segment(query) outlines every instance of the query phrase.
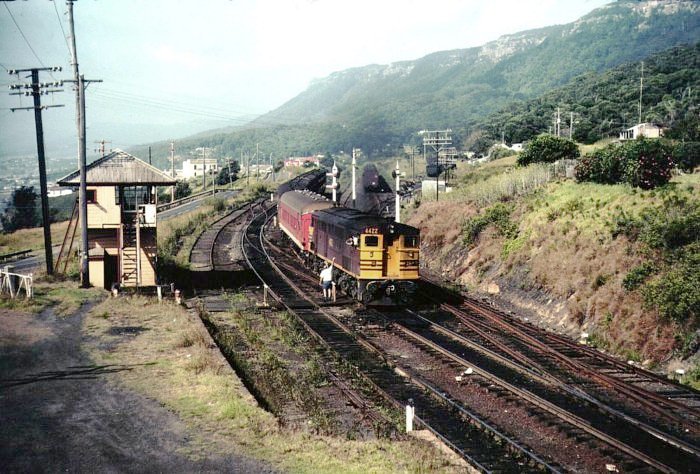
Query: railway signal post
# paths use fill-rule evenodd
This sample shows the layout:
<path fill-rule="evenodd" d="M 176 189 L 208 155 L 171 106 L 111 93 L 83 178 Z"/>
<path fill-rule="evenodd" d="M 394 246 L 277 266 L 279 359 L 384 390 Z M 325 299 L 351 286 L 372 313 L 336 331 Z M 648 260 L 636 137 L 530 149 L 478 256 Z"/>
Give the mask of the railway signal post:
<path fill-rule="evenodd" d="M 330 185 L 326 185 L 326 188 L 332 190 L 332 200 L 334 204 L 337 204 L 337 194 L 338 182 L 337 184 L 338 170 L 335 161 L 334 162 L 331 171 L 332 172 L 325 175 L 332 177 L 332 182 Z"/>

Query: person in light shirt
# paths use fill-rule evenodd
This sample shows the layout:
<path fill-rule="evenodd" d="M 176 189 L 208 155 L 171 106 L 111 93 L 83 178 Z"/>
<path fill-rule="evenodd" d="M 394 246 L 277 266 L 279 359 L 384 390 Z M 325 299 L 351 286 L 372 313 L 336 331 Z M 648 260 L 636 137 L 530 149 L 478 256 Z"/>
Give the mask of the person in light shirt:
<path fill-rule="evenodd" d="M 327 263 L 326 267 L 320 272 L 319 282 L 322 288 L 323 292 L 323 298 L 326 300 L 330 299 L 331 295 L 331 291 L 333 280 L 333 267 L 332 263 Z M 336 259 L 334 257 L 333 261 Z"/>

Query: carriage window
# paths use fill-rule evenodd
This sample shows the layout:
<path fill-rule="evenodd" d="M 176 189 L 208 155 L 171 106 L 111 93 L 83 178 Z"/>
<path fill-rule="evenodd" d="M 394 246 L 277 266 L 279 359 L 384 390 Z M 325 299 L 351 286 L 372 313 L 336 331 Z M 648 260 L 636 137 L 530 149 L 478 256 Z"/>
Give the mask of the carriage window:
<path fill-rule="evenodd" d="M 415 248 L 419 247 L 419 237 L 417 236 L 404 236 L 404 246 L 408 248 Z"/>
<path fill-rule="evenodd" d="M 377 236 L 366 236 L 365 239 L 365 246 L 372 247 L 377 247 L 378 245 L 379 240 Z"/>

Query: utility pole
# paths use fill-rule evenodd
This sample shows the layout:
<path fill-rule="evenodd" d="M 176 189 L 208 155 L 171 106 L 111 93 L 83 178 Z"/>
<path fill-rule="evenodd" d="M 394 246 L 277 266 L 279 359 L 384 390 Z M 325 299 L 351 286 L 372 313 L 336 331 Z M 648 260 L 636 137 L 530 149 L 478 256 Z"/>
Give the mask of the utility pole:
<path fill-rule="evenodd" d="M 270 153 L 269 160 L 270 170 L 273 184 L 276 180 L 275 175 L 273 162 L 272 159 L 272 153 Z"/>
<path fill-rule="evenodd" d="M 52 246 L 50 228 L 50 217 L 48 201 L 44 143 L 43 132 L 42 109 L 54 107 L 62 107 L 63 105 L 42 106 L 40 98 L 42 94 L 58 92 L 62 91 L 58 89 L 41 91 L 41 89 L 47 87 L 56 87 L 62 85 L 62 82 L 44 83 L 39 83 L 39 71 L 60 71 L 61 67 L 55 67 L 51 68 L 37 68 L 13 70 L 7 71 L 12 75 L 22 72 L 30 72 L 32 81 L 31 85 L 23 84 L 10 85 L 10 90 L 26 89 L 31 88 L 31 92 L 26 91 L 22 92 L 11 93 L 11 95 L 31 95 L 33 98 L 33 107 L 22 107 L 9 109 L 13 112 L 17 110 L 33 110 L 34 112 L 37 148 L 40 185 L 40 192 L 46 265 L 46 270 L 48 275 L 52 275 L 54 270 L 53 265 Z"/>
<path fill-rule="evenodd" d="M 556 133 L 557 137 L 560 137 L 561 125 L 560 107 L 557 107 L 556 126 Z"/>
<path fill-rule="evenodd" d="M 255 153 L 256 161 L 256 180 L 260 179 L 259 178 L 259 165 L 260 161 L 259 154 L 259 144 L 256 143 L 256 155 Z"/>
<path fill-rule="evenodd" d="M 357 166 L 356 155 L 357 149 L 353 147 L 352 152 L 352 202 L 353 208 L 356 208 L 356 170 Z"/>
<path fill-rule="evenodd" d="M 74 78 L 72 82 L 76 85 L 76 119 L 78 130 L 79 169 L 80 177 L 79 200 L 79 220 L 81 224 L 81 246 L 80 259 L 81 287 L 86 288 L 90 287 L 89 274 L 87 218 L 86 181 L 86 132 L 85 109 L 85 82 L 102 82 L 100 81 L 85 81 L 84 76 L 79 74 L 77 55 L 75 32 L 73 10 L 73 0 L 67 0 L 69 25 L 71 41 L 71 61 Z"/>
<path fill-rule="evenodd" d="M 148 150 L 148 159 L 149 165 L 152 165 L 151 145 L 150 147 L 149 145 Z"/>
<path fill-rule="evenodd" d="M 436 201 L 439 201 L 439 179 L 441 167 L 439 158 L 446 147 L 452 143 L 451 136 L 452 129 L 448 129 L 444 130 L 435 130 L 433 131 L 423 130 L 418 133 L 423 136 L 424 155 L 425 157 L 427 145 L 431 147 L 435 153 L 436 179 Z M 452 164 L 446 161 L 446 165 Z M 443 156 L 447 156 L 443 152 Z M 427 156 L 426 158 L 426 165 L 427 163 Z"/>
<path fill-rule="evenodd" d="M 202 177 L 203 191 L 206 190 L 206 151 L 205 147 L 202 147 L 202 152 L 203 172 Z"/>
<path fill-rule="evenodd" d="M 101 157 L 105 156 L 106 149 L 105 144 L 108 143 L 112 143 L 111 141 L 107 141 L 104 139 L 94 142 L 94 143 L 99 145 L 99 149 L 94 150 L 99 153 Z"/>
<path fill-rule="evenodd" d="M 250 157 L 248 153 L 246 153 L 246 157 L 247 175 L 247 186 L 249 186 L 250 182 Z"/>
<path fill-rule="evenodd" d="M 644 63 L 642 60 L 641 66 L 640 87 L 638 114 L 638 124 L 642 124 L 642 107 L 643 85 Z"/>
<path fill-rule="evenodd" d="M 230 187 L 232 190 L 232 178 L 231 169 L 231 165 L 232 157 L 228 162 L 228 167 L 229 177 Z"/>
<path fill-rule="evenodd" d="M 174 141 L 171 141 L 170 146 L 171 171 L 171 176 L 174 180 L 175 177 L 174 162 Z M 171 186 L 171 201 L 172 203 L 175 199 L 175 186 Z"/>
<path fill-rule="evenodd" d="M 398 158 L 396 162 L 395 177 L 395 222 L 399 223 L 401 222 L 400 213 L 400 197 L 399 193 L 400 187 L 400 171 L 399 162 Z"/>
<path fill-rule="evenodd" d="M 572 140 L 573 140 L 573 119 L 574 113 L 572 112 L 570 112 L 570 122 L 569 135 L 569 139 Z"/>

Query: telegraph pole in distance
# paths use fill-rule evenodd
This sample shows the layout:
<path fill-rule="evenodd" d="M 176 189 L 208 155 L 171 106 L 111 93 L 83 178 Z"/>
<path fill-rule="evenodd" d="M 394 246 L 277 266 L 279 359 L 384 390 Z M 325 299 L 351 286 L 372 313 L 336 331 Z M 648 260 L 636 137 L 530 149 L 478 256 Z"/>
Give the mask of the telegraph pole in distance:
<path fill-rule="evenodd" d="M 171 141 L 170 146 L 171 169 L 171 176 L 174 180 L 175 177 L 174 162 L 174 141 Z M 175 199 L 175 186 L 171 186 L 171 201 L 172 203 Z"/>
<path fill-rule="evenodd" d="M 94 150 L 98 152 L 99 152 L 101 157 L 105 156 L 106 149 L 105 144 L 107 143 L 111 143 L 111 141 L 107 141 L 103 139 L 102 140 L 93 142 L 96 144 L 100 144 L 99 149 Z"/>
<path fill-rule="evenodd" d="M 206 190 L 206 147 L 203 147 L 202 150 L 203 170 L 203 191 Z"/>
<path fill-rule="evenodd" d="M 352 200 L 353 208 L 356 208 L 356 167 L 357 169 L 356 154 L 359 149 L 353 148 L 352 151 Z"/>
<path fill-rule="evenodd" d="M 56 92 L 60 92 L 62 90 L 53 90 L 41 91 L 42 87 L 62 86 L 62 82 L 44 83 L 39 83 L 39 71 L 60 71 L 61 67 L 54 67 L 52 68 L 37 68 L 13 70 L 7 71 L 13 75 L 22 72 L 30 72 L 32 81 L 31 87 L 25 84 L 10 85 L 10 89 L 15 90 L 23 88 L 31 88 L 31 92 L 24 92 L 10 93 L 13 95 L 19 95 L 21 94 L 33 96 L 33 107 L 22 107 L 9 109 L 13 112 L 17 110 L 34 110 L 40 184 L 40 192 L 46 265 L 46 270 L 48 275 L 53 275 L 53 262 L 48 198 L 46 174 L 45 155 L 43 133 L 43 126 L 41 110 L 45 108 L 60 107 L 64 105 L 41 106 L 40 95 Z"/>

